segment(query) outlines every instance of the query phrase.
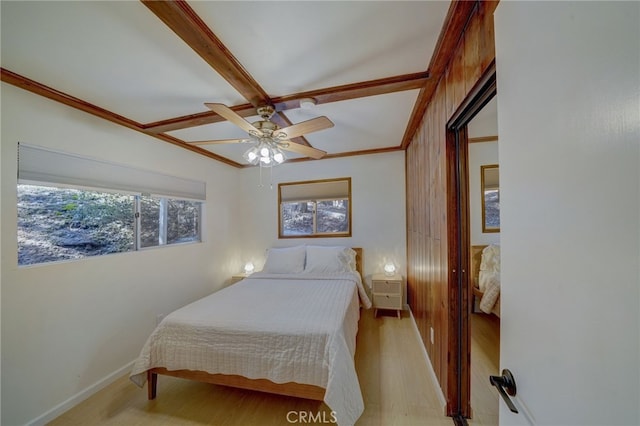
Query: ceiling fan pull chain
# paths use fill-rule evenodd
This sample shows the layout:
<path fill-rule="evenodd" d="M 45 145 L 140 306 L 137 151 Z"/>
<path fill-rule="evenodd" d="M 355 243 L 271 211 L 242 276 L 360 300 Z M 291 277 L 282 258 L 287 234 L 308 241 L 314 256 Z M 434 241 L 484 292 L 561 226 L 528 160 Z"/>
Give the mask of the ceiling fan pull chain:
<path fill-rule="evenodd" d="M 265 186 L 263 184 L 262 176 L 262 172 L 263 166 L 261 162 L 260 162 L 259 166 L 260 174 L 260 182 L 259 186 L 261 187 Z"/>
<path fill-rule="evenodd" d="M 272 176 L 273 166 L 271 166 L 269 167 L 270 171 L 270 189 L 273 190 L 273 181 Z"/>

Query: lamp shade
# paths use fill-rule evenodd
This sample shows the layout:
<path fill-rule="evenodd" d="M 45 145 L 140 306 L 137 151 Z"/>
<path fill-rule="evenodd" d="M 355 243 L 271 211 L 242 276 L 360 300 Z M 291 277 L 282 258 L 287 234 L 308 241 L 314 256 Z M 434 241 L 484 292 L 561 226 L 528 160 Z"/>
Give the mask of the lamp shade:
<path fill-rule="evenodd" d="M 251 262 L 247 262 L 244 266 L 244 271 L 246 274 L 250 274 L 254 272 L 254 264 Z"/>
<path fill-rule="evenodd" d="M 390 262 L 387 262 L 384 266 L 384 271 L 385 275 L 389 276 L 393 276 L 395 274 L 396 270 L 396 268 L 394 264 Z"/>

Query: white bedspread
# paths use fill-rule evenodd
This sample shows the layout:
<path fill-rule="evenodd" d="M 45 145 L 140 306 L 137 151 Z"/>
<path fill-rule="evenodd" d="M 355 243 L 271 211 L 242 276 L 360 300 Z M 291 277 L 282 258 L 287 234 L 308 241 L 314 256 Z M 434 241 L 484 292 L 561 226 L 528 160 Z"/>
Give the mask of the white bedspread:
<path fill-rule="evenodd" d="M 363 412 L 364 405 L 354 364 L 355 345 L 360 304 L 367 308 L 371 306 L 358 273 L 346 273 L 329 276 L 315 276 L 307 274 L 281 275 L 256 273 L 250 277 L 179 309 L 166 317 L 147 340 L 129 378 L 141 388 L 146 381 L 146 370 L 160 366 L 172 370 L 186 369 L 224 374 L 237 374 L 251 379 L 265 378 L 277 383 L 294 382 L 326 387 L 324 401 L 333 410 L 340 425 L 353 425 Z"/>

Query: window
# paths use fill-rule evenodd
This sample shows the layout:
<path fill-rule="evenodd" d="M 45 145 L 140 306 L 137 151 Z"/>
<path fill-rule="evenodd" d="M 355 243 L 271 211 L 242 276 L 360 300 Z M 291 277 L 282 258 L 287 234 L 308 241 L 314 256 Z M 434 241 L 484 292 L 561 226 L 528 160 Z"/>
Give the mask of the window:
<path fill-rule="evenodd" d="M 334 179 L 300 182 L 284 183 L 279 184 L 279 238 L 320 237 L 344 237 L 351 236 L 351 178 Z"/>
<path fill-rule="evenodd" d="M 75 189 L 18 184 L 18 265 L 26 265 L 132 251 L 156 246 L 200 241 L 201 202 L 194 201 Z"/>
<path fill-rule="evenodd" d="M 146 196 L 139 196 L 140 236 L 140 247 L 149 247 L 161 245 L 196 241 L 200 241 L 200 202 Z"/>
<path fill-rule="evenodd" d="M 128 195 L 72 189 L 25 185 L 19 184 L 17 188 L 18 200 L 18 265 L 25 265 L 80 258 L 92 256 L 130 251 L 134 249 L 134 196 Z"/>
<path fill-rule="evenodd" d="M 201 241 L 201 211 L 205 193 L 205 183 L 47 149 L 19 143 L 18 180 L 17 192 L 18 198 L 18 265 L 25 265 L 131 251 L 152 247 L 189 242 Z"/>

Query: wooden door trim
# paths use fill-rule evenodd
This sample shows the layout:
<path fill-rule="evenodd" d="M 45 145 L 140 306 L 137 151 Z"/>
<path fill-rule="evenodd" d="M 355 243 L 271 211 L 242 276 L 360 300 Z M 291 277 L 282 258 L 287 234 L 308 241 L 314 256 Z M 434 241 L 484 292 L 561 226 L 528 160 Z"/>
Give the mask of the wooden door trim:
<path fill-rule="evenodd" d="M 470 399 L 470 339 L 469 316 L 470 302 L 469 270 L 470 237 L 469 214 L 468 168 L 468 143 L 467 125 L 472 119 L 497 93 L 495 61 L 492 61 L 448 122 L 447 127 L 446 152 L 447 188 L 447 239 L 448 253 L 449 335 L 448 346 L 449 360 L 447 368 L 447 414 L 455 419 L 469 418 L 471 414 Z"/>
<path fill-rule="evenodd" d="M 469 325 L 461 315 L 466 302 L 462 299 L 466 293 L 461 288 L 466 279 L 466 272 L 468 268 L 462 255 L 465 249 L 465 237 L 468 232 L 468 201 L 468 192 L 466 188 L 468 180 L 467 151 L 467 129 L 464 125 L 461 129 L 447 129 L 446 150 L 447 172 L 447 244 L 449 269 L 448 274 L 448 345 L 447 386 L 447 415 L 454 417 L 461 415 L 466 416 L 467 409 L 464 403 L 466 388 L 464 382 L 469 375 L 467 363 L 461 362 L 465 349 L 464 341 L 459 338 L 467 333 L 463 328 Z"/>

